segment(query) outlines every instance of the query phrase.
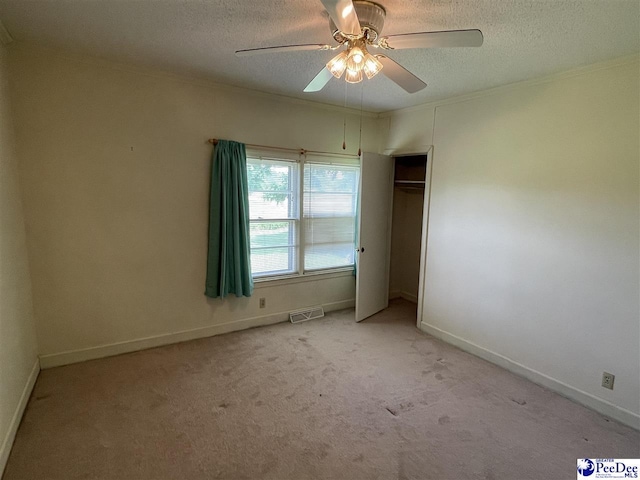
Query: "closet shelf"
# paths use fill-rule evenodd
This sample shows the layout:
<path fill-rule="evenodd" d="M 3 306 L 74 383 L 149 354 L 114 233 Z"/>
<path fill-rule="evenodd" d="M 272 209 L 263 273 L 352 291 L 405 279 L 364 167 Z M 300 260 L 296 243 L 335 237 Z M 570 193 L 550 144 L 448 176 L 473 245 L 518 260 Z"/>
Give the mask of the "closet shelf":
<path fill-rule="evenodd" d="M 394 183 L 396 188 L 402 191 L 409 193 L 414 193 L 423 192 L 425 188 L 425 181 L 409 180 L 395 180 Z"/>
<path fill-rule="evenodd" d="M 425 181 L 407 180 L 395 180 L 394 185 L 402 190 L 423 190 L 425 187 Z"/>

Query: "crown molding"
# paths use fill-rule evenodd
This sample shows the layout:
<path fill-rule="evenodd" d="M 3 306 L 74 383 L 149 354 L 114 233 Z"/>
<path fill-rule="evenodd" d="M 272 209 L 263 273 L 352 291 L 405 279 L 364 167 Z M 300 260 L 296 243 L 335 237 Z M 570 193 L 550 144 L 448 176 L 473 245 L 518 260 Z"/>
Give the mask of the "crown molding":
<path fill-rule="evenodd" d="M 14 39 L 13 38 L 4 25 L 1 19 L 0 20 L 0 44 L 4 45 L 8 45 L 14 41 Z"/>
<path fill-rule="evenodd" d="M 400 113 L 406 113 L 434 108 L 439 106 L 459 103 L 496 94 L 507 91 L 534 86 L 579 76 L 602 70 L 610 69 L 640 61 L 640 53 L 637 53 L 601 62 L 574 68 L 549 75 L 532 79 L 520 81 L 466 94 L 449 97 L 434 101 L 400 109 L 387 111 L 379 113 L 379 118 L 387 118 Z"/>

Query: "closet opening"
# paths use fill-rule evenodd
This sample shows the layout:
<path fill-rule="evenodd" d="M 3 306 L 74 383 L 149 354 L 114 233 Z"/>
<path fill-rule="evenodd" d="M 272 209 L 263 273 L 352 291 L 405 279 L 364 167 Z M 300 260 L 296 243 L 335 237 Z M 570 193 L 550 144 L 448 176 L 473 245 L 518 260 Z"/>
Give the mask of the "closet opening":
<path fill-rule="evenodd" d="M 422 296 L 419 291 L 422 287 L 421 274 L 424 264 L 423 252 L 426 244 L 426 229 L 423 224 L 426 220 L 425 210 L 429 206 L 425 201 L 428 190 L 428 157 L 427 153 L 394 156 L 394 180 L 391 237 L 390 269 L 389 276 L 389 300 L 401 298 L 416 304 L 417 320 L 419 324 L 422 309 L 417 306 Z"/>

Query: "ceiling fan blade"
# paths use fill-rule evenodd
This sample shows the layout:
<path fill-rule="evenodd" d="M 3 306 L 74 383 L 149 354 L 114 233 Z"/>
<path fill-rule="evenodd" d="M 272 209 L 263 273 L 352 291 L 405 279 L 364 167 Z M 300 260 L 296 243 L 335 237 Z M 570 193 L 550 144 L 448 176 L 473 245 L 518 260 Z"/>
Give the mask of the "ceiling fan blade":
<path fill-rule="evenodd" d="M 309 84 L 305 87 L 304 92 L 308 93 L 320 91 L 329 81 L 333 76 L 331 72 L 325 67 L 319 72 Z"/>
<path fill-rule="evenodd" d="M 483 43 L 483 35 L 480 30 L 475 29 L 471 30 L 459 30 L 402 34 L 383 37 L 380 41 L 380 45 L 385 48 L 396 49 L 429 48 L 452 47 L 480 47 Z"/>
<path fill-rule="evenodd" d="M 385 76 L 397 84 L 402 88 L 409 93 L 414 93 L 425 88 L 427 84 L 393 60 L 383 55 L 376 55 L 376 58 L 382 63 L 383 67 L 381 71 Z"/>
<path fill-rule="evenodd" d="M 282 46 L 264 47 L 260 48 L 239 50 L 235 52 L 235 55 L 239 57 L 267 53 L 274 53 L 295 51 L 314 50 L 329 50 L 333 47 L 329 45 L 321 44 L 302 44 L 300 45 L 290 45 Z"/>
<path fill-rule="evenodd" d="M 361 27 L 352 0 L 321 0 L 330 17 L 341 32 L 357 35 L 361 35 Z"/>

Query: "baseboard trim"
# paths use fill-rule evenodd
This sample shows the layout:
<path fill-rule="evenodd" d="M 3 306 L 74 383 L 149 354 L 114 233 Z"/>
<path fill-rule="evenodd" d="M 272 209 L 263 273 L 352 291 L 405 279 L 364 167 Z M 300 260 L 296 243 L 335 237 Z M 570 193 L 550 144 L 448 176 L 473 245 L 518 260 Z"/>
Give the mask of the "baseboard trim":
<path fill-rule="evenodd" d="M 415 295 L 402 291 L 399 296 L 404 299 L 410 302 L 415 303 L 417 304 L 418 300 L 417 295 Z"/>
<path fill-rule="evenodd" d="M 401 298 L 414 303 L 417 303 L 418 300 L 416 295 L 410 294 L 410 293 L 398 290 L 394 290 L 389 292 L 389 300 L 391 300 Z"/>
<path fill-rule="evenodd" d="M 521 364 L 509 358 L 480 346 L 422 321 L 420 325 L 422 331 L 483 359 L 488 361 L 527 379 L 608 417 L 616 420 L 635 429 L 640 430 L 640 415 L 620 407 L 544 374 Z"/>
<path fill-rule="evenodd" d="M 40 369 L 40 364 L 37 358 L 28 377 L 22 393 L 6 434 L 0 447 L 0 479 L 5 469 L 14 440 L 23 415 L 36 382 Z"/>
<path fill-rule="evenodd" d="M 202 338 L 218 335 L 251 328 L 279 323 L 289 320 L 289 311 L 237 320 L 224 323 L 171 333 L 102 345 L 81 349 L 50 354 L 40 355 L 40 366 L 44 369 L 132 352 Z M 355 298 L 341 301 L 322 304 L 323 309 L 327 312 L 355 307 Z"/>

